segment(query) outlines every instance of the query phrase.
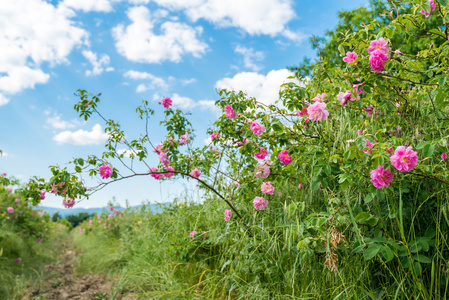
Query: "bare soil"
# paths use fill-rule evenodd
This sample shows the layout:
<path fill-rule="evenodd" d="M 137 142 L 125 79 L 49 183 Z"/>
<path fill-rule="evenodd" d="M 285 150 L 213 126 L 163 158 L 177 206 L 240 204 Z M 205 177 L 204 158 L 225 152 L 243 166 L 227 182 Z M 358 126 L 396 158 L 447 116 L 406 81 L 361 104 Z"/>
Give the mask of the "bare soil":
<path fill-rule="evenodd" d="M 124 294 L 113 295 L 112 291 L 115 284 L 105 275 L 89 274 L 79 277 L 74 272 L 74 260 L 76 253 L 73 249 L 73 245 L 69 242 L 65 242 L 60 247 L 58 262 L 46 265 L 43 282 L 39 287 L 33 287 L 25 299 L 42 300 L 63 300 L 68 299 L 79 300 L 102 299 L 137 299 L 130 295 L 122 295 Z"/>

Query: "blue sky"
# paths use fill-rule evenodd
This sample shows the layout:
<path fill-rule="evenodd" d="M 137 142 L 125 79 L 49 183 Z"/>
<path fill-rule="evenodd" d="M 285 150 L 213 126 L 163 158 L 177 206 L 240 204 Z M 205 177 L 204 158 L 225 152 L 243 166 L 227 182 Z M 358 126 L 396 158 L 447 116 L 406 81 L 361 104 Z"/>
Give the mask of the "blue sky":
<path fill-rule="evenodd" d="M 21 0 L 1 0 L 0 5 L 0 140 L 0 148 L 5 153 L 0 158 L 0 171 L 24 181 L 33 175 L 50 178 L 49 165 L 65 165 L 75 157 L 85 157 L 90 154 L 101 155 L 105 140 L 104 125 L 99 118 L 93 118 L 87 122 L 78 119 L 73 107 L 77 100 L 73 93 L 78 89 L 85 89 L 91 93 L 102 93 L 100 109 L 105 116 L 120 122 L 129 138 L 137 138 L 144 130 L 144 125 L 137 117 L 135 109 L 144 99 L 150 101 L 157 111 L 163 109 L 156 103 L 166 96 L 172 97 L 175 106 L 191 112 L 191 120 L 197 132 L 197 145 L 201 145 L 207 137 L 205 131 L 220 113 L 212 105 L 217 98 L 216 89 L 222 88 L 242 90 L 266 103 L 274 103 L 280 86 L 289 74 L 285 67 L 298 64 L 305 57 L 315 57 L 307 39 L 312 35 L 322 36 L 325 31 L 336 27 L 338 10 L 348 10 L 368 4 L 368 0 L 315 1 L 263 0 Z M 193 185 L 179 180 L 161 183 L 148 177 L 111 185 L 79 204 L 82 208 L 104 206 L 114 195 L 119 203 L 124 204 L 126 198 L 132 206 L 144 201 L 163 202 L 188 190 L 193 199 L 197 198 Z M 165 132 L 154 123 L 149 133 L 156 144 L 165 139 Z M 62 207 L 62 199 L 49 196 L 41 203 L 47 206 Z M 157 155 L 149 159 L 149 164 L 157 165 Z M 87 185 L 94 185 L 97 179 L 87 181 Z"/>

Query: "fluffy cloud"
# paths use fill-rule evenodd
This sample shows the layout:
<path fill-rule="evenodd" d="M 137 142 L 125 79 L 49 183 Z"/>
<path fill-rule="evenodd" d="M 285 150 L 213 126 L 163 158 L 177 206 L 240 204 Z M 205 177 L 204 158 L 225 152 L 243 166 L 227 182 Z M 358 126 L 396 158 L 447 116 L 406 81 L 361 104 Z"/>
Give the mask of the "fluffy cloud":
<path fill-rule="evenodd" d="M 8 103 L 9 103 L 9 99 L 0 93 L 0 106 L 5 105 Z"/>
<path fill-rule="evenodd" d="M 77 10 L 81 10 L 85 12 L 93 11 L 102 12 L 110 12 L 112 9 L 111 1 L 109 0 L 64 0 L 61 4 Z"/>
<path fill-rule="evenodd" d="M 106 141 L 109 136 L 105 133 L 104 133 L 100 124 L 95 124 L 91 131 L 80 130 L 74 131 L 64 131 L 57 134 L 53 137 L 53 140 L 60 144 L 86 145 L 100 144 Z"/>
<path fill-rule="evenodd" d="M 62 130 L 65 129 L 74 128 L 79 125 L 81 124 L 78 120 L 66 121 L 61 119 L 61 116 L 54 113 L 53 114 L 49 111 L 45 111 L 44 113 L 48 116 L 45 122 L 53 128 Z"/>
<path fill-rule="evenodd" d="M 257 62 L 254 61 L 259 61 L 263 60 L 264 56 L 264 54 L 260 51 L 254 51 L 254 49 L 245 47 L 240 45 L 236 45 L 235 52 L 243 55 L 243 59 L 244 65 L 245 67 L 254 71 L 258 71 L 262 69 L 263 67 L 255 63 Z"/>
<path fill-rule="evenodd" d="M 84 50 L 83 52 L 82 50 L 82 55 L 92 64 L 93 68 L 92 70 L 86 70 L 85 75 L 88 76 L 95 75 L 99 75 L 103 73 L 105 71 L 109 72 L 114 70 L 114 68 L 110 67 L 106 67 L 110 64 L 110 60 L 109 56 L 105 54 L 98 58 L 97 54 L 93 52 L 88 50 Z"/>
<path fill-rule="evenodd" d="M 172 10 L 184 10 L 186 14 L 191 20 L 196 21 L 199 19 L 204 19 L 221 27 L 237 27 L 242 29 L 251 35 L 266 34 L 272 36 L 283 34 L 286 30 L 286 24 L 296 16 L 292 6 L 293 0 L 228 0 L 224 1 L 220 0 L 153 0 L 158 4 Z"/>
<path fill-rule="evenodd" d="M 167 16 L 167 12 L 163 11 L 158 11 L 151 13 L 145 6 L 131 7 L 127 13 L 128 18 L 131 20 L 131 24 L 125 27 L 122 23 L 117 26 L 112 31 L 117 51 L 131 61 L 150 63 L 159 63 L 165 61 L 180 62 L 183 55 L 187 54 L 191 54 L 195 57 L 199 57 L 204 54 L 208 46 L 196 38 L 203 32 L 201 27 L 192 27 L 182 23 L 169 21 L 163 22 L 158 30 L 161 33 L 158 35 L 154 33 L 155 25 L 161 22 L 162 18 Z"/>
<path fill-rule="evenodd" d="M 6 99 L 5 93 L 12 94 L 19 92 L 27 88 L 33 88 L 35 84 L 46 83 L 50 76 L 40 69 L 40 63 L 47 62 L 52 65 L 66 61 L 67 57 L 75 46 L 87 43 L 88 35 L 86 31 L 75 26 L 71 19 L 75 13 L 63 5 L 56 7 L 44 0 L 1 0 L 0 5 L 0 43 L 1 47 L 0 56 L 0 104 L 5 104 Z"/>
<path fill-rule="evenodd" d="M 156 76 L 150 73 L 131 70 L 124 73 L 124 77 L 136 80 L 147 80 L 150 82 L 147 84 L 139 84 L 136 90 L 138 92 L 144 92 L 148 90 L 152 90 L 157 89 L 166 90 L 168 89 L 168 85 L 166 81 L 162 78 Z M 173 78 L 171 77 L 170 76 L 169 80 Z"/>
<path fill-rule="evenodd" d="M 286 77 L 294 75 L 293 73 L 286 69 L 282 69 L 278 70 L 272 70 L 266 76 L 255 72 L 242 72 L 237 74 L 231 78 L 224 78 L 216 82 L 215 87 L 218 89 L 225 89 L 246 92 L 251 97 L 255 97 L 258 101 L 268 105 L 273 104 L 279 99 L 279 95 L 280 85 L 289 81 Z"/>

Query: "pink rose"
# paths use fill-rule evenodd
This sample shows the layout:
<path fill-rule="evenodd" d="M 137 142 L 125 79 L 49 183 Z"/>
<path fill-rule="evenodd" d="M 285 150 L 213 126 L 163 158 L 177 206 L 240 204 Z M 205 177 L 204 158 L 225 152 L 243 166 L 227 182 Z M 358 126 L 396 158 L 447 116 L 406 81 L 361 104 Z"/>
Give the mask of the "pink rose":
<path fill-rule="evenodd" d="M 255 121 L 251 124 L 250 128 L 253 132 L 255 134 L 259 136 L 264 132 L 266 131 L 266 128 L 262 125 Z"/>
<path fill-rule="evenodd" d="M 303 106 L 301 111 L 299 110 L 298 109 L 296 113 L 297 115 L 303 117 L 301 116 L 306 116 L 308 114 L 307 111 L 307 107 L 305 106 Z"/>
<path fill-rule="evenodd" d="M 359 83 L 361 84 L 354 84 L 353 87 L 355 89 L 357 94 L 361 94 L 366 92 L 362 89 L 364 88 L 360 86 L 363 84 Z"/>
<path fill-rule="evenodd" d="M 236 117 L 236 113 L 233 109 L 231 105 L 226 105 L 225 109 L 226 115 L 229 119 L 232 119 Z"/>
<path fill-rule="evenodd" d="M 197 178 L 201 175 L 201 171 L 197 168 L 196 168 L 190 172 L 190 175 L 195 178 Z"/>
<path fill-rule="evenodd" d="M 428 1 L 430 4 L 431 5 L 430 12 L 426 12 L 423 8 L 421 9 L 420 13 L 424 15 L 426 18 L 430 16 L 430 14 L 434 11 L 436 7 L 436 2 L 435 4 L 434 0 L 428 0 Z"/>
<path fill-rule="evenodd" d="M 377 168 L 378 169 L 372 170 L 370 172 L 371 181 L 376 188 L 380 189 L 385 186 L 385 187 L 389 187 L 389 183 L 393 182 L 394 174 L 388 169 L 384 170 L 384 166 L 382 165 Z"/>
<path fill-rule="evenodd" d="M 164 150 L 162 150 L 163 146 L 162 144 L 158 144 L 153 151 L 154 152 L 158 154 L 162 151 Z"/>
<path fill-rule="evenodd" d="M 340 101 L 340 105 L 344 106 L 345 105 L 351 100 L 351 91 L 347 90 L 346 92 L 340 92 L 337 96 L 337 100 Z"/>
<path fill-rule="evenodd" d="M 194 230 L 188 235 L 192 238 L 194 238 L 194 237 L 198 232 Z"/>
<path fill-rule="evenodd" d="M 347 63 L 353 63 L 358 57 L 358 55 L 354 52 L 349 52 L 349 50 L 346 54 L 346 56 L 342 59 Z"/>
<path fill-rule="evenodd" d="M 164 177 L 164 174 L 162 173 L 155 173 L 160 171 L 155 167 L 151 167 L 149 171 L 150 175 L 151 174 L 150 176 L 157 180 L 158 180 Z"/>
<path fill-rule="evenodd" d="M 446 160 L 448 157 L 449 156 L 445 153 L 442 153 L 442 157 L 441 155 L 442 160 Z"/>
<path fill-rule="evenodd" d="M 253 201 L 254 208 L 258 210 L 263 210 L 267 207 L 268 203 L 269 202 L 262 197 L 255 197 L 255 199 Z"/>
<path fill-rule="evenodd" d="M 385 62 L 389 60 L 388 54 L 385 52 L 381 50 L 376 50 L 371 53 L 369 60 L 370 65 L 372 70 L 378 73 L 379 73 L 385 70 Z"/>
<path fill-rule="evenodd" d="M 43 191 L 40 191 L 40 200 L 44 200 L 45 198 L 45 193 L 47 192 Z"/>
<path fill-rule="evenodd" d="M 329 115 L 329 112 L 326 110 L 325 109 L 327 105 L 325 104 L 327 103 L 319 102 L 315 102 L 315 103 L 309 106 L 307 110 L 308 116 L 309 114 L 309 119 L 317 121 L 322 121 L 327 119 Z"/>
<path fill-rule="evenodd" d="M 219 138 L 220 137 L 220 133 L 215 132 L 211 134 L 211 138 L 212 142 L 215 138 Z"/>
<path fill-rule="evenodd" d="M 325 93 L 321 93 L 323 94 L 318 94 L 314 97 L 316 98 L 311 99 L 315 102 L 324 102 L 325 99 L 324 98 L 328 95 Z"/>
<path fill-rule="evenodd" d="M 387 46 L 387 42 L 383 39 L 385 38 L 381 38 L 378 40 L 371 41 L 369 48 L 367 50 L 369 54 L 371 54 L 375 51 L 377 50 L 381 50 L 382 52 L 387 53 L 389 50 Z"/>
<path fill-rule="evenodd" d="M 410 148 L 412 147 L 405 148 L 405 146 L 399 146 L 395 151 L 393 156 L 390 157 L 390 161 L 393 166 L 399 171 L 402 172 L 406 172 L 410 171 L 418 164 L 418 160 L 417 153 Z"/>
<path fill-rule="evenodd" d="M 374 109 L 374 106 L 370 105 L 369 105 L 364 109 L 362 110 L 367 113 L 369 117 L 372 117 Z"/>
<path fill-rule="evenodd" d="M 170 172 L 166 173 L 164 173 L 164 176 L 168 178 L 172 177 L 173 175 L 174 177 L 174 173 Z M 169 166 L 164 169 L 167 171 L 174 171 L 174 168 L 171 166 Z"/>
<path fill-rule="evenodd" d="M 264 164 L 260 164 L 262 165 L 257 165 L 255 169 L 255 177 L 260 178 L 267 178 L 269 176 L 270 172 L 270 171 L 269 167 Z"/>
<path fill-rule="evenodd" d="M 100 177 L 101 175 L 102 179 L 106 179 L 112 176 L 112 169 L 109 165 L 105 164 L 101 165 L 99 168 Z M 60 187 L 61 189 L 61 186 Z"/>
<path fill-rule="evenodd" d="M 14 208 L 12 207 L 8 207 L 7 209 L 7 213 L 11 214 L 14 213 Z"/>
<path fill-rule="evenodd" d="M 232 215 L 232 211 L 228 209 L 226 209 L 224 213 L 224 219 L 227 223 L 229 221 Z"/>
<path fill-rule="evenodd" d="M 180 145 L 185 144 L 186 144 L 189 139 L 188 134 L 188 132 L 185 132 L 185 134 L 180 136 L 180 143 L 179 143 Z"/>
<path fill-rule="evenodd" d="M 66 208 L 70 208 L 74 206 L 75 204 L 75 200 L 71 198 L 67 197 L 66 196 L 63 200 L 63 206 Z"/>
<path fill-rule="evenodd" d="M 264 148 L 260 147 L 259 146 L 260 152 L 254 154 L 254 156 L 258 159 L 264 159 L 267 155 L 268 154 L 265 150 Z"/>
<path fill-rule="evenodd" d="M 166 166 L 171 163 L 170 162 L 169 158 L 167 156 L 166 152 L 162 151 L 159 154 L 159 159 L 164 166 Z"/>
<path fill-rule="evenodd" d="M 274 188 L 271 183 L 272 182 L 264 182 L 261 186 L 261 188 L 262 192 L 266 194 L 273 195 L 274 189 Z"/>
<path fill-rule="evenodd" d="M 284 150 L 279 153 L 278 157 L 283 164 L 286 165 L 290 164 L 292 161 L 292 157 L 288 155 L 288 150 Z"/>
<path fill-rule="evenodd" d="M 164 99 L 163 97 L 162 103 L 163 107 L 167 109 L 172 105 L 172 101 L 169 97 L 165 97 Z"/>

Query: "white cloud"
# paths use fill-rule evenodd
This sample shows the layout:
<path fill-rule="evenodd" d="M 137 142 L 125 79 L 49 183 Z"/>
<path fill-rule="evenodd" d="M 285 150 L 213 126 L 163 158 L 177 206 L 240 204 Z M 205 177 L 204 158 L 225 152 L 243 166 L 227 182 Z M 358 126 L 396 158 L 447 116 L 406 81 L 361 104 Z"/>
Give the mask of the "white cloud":
<path fill-rule="evenodd" d="M 8 156 L 8 153 L 4 151 L 2 152 L 0 152 L 0 157 L 4 157 Z"/>
<path fill-rule="evenodd" d="M 53 138 L 53 140 L 60 144 L 86 145 L 100 144 L 106 141 L 109 136 L 105 133 L 104 133 L 100 124 L 95 124 L 91 131 L 80 130 L 74 131 L 64 131 L 55 135 Z"/>
<path fill-rule="evenodd" d="M 60 115 L 54 114 L 53 113 L 50 117 L 51 112 L 49 111 L 45 111 L 45 114 L 48 116 L 46 122 L 48 124 L 53 128 L 56 129 L 61 129 L 61 130 L 65 129 L 74 128 L 79 125 L 81 123 L 77 120 L 68 121 L 62 120 Z"/>
<path fill-rule="evenodd" d="M 169 21 L 162 23 L 158 31 L 162 34 L 158 35 L 154 33 L 156 23 L 160 23 L 162 18 L 167 15 L 162 11 L 158 11 L 151 13 L 145 6 L 131 7 L 126 14 L 132 23 L 126 27 L 121 23 L 112 30 L 113 36 L 116 42 L 115 45 L 118 52 L 129 60 L 138 62 L 153 63 L 159 63 L 165 61 L 180 62 L 183 55 L 187 54 L 191 54 L 195 57 L 199 57 L 204 54 L 208 46 L 196 38 L 203 32 L 201 27 L 192 27 L 182 23 Z"/>
<path fill-rule="evenodd" d="M 71 19 L 74 15 L 73 11 L 62 5 L 56 7 L 44 0 L 1 0 L 0 5 L 0 43 L 1 47 L 0 56 L 0 103 L 6 104 L 6 94 L 13 94 L 28 88 L 34 88 L 35 84 L 47 83 L 50 76 L 40 69 L 40 63 L 47 62 L 53 65 L 67 61 L 67 57 L 75 46 L 87 43 L 88 35 L 86 31 L 75 26 Z"/>
<path fill-rule="evenodd" d="M 254 61 L 259 61 L 263 60 L 264 56 L 263 52 L 259 51 L 254 51 L 254 49 L 252 48 L 247 48 L 243 46 L 239 45 L 237 45 L 235 49 L 235 52 L 243 55 L 243 58 L 244 66 L 254 71 L 258 71 L 262 69 L 263 67 L 255 63 L 257 62 Z"/>
<path fill-rule="evenodd" d="M 0 92 L 0 106 L 5 105 L 8 103 L 9 103 L 9 99 L 2 94 Z"/>
<path fill-rule="evenodd" d="M 181 84 L 184 85 L 188 85 L 197 81 L 195 78 L 190 78 L 192 79 L 185 79 L 181 80 Z"/>
<path fill-rule="evenodd" d="M 148 90 L 160 89 L 161 90 L 166 90 L 168 89 L 168 85 L 166 81 L 162 78 L 156 76 L 150 73 L 131 70 L 124 73 L 124 77 L 129 78 L 136 80 L 147 80 L 150 82 L 147 84 L 139 84 L 136 90 L 138 92 L 144 92 Z"/>
<path fill-rule="evenodd" d="M 111 1 L 109 0 L 64 0 L 61 4 L 77 10 L 81 10 L 84 12 L 96 11 L 97 12 L 110 12 L 112 9 Z"/>
<path fill-rule="evenodd" d="M 184 0 L 153 0 L 158 4 L 172 10 L 184 10 L 186 14 L 191 20 L 196 21 L 199 19 L 204 19 L 221 27 L 237 27 L 242 29 L 252 35 L 264 34 L 274 36 L 282 33 L 286 30 L 286 24 L 296 16 L 292 6 L 293 0 L 225 0 L 192 0 L 188 1 Z"/>
<path fill-rule="evenodd" d="M 114 70 L 114 68 L 110 67 L 106 67 L 110 64 L 110 60 L 109 56 L 105 54 L 100 57 L 102 58 L 98 58 L 97 54 L 93 52 L 88 50 L 84 50 L 83 52 L 82 50 L 82 55 L 92 64 L 93 68 L 92 70 L 86 70 L 85 75 L 88 76 L 95 75 L 99 75 L 103 73 L 105 71 L 109 72 Z"/>
<path fill-rule="evenodd" d="M 286 78 L 295 74 L 286 69 L 281 69 L 279 70 L 271 70 L 266 76 L 255 72 L 242 72 L 237 74 L 231 78 L 224 78 L 216 82 L 215 87 L 219 89 L 225 89 L 245 92 L 251 97 L 255 97 L 258 101 L 268 105 L 273 104 L 279 99 L 279 90 L 282 83 L 292 81 Z"/>

